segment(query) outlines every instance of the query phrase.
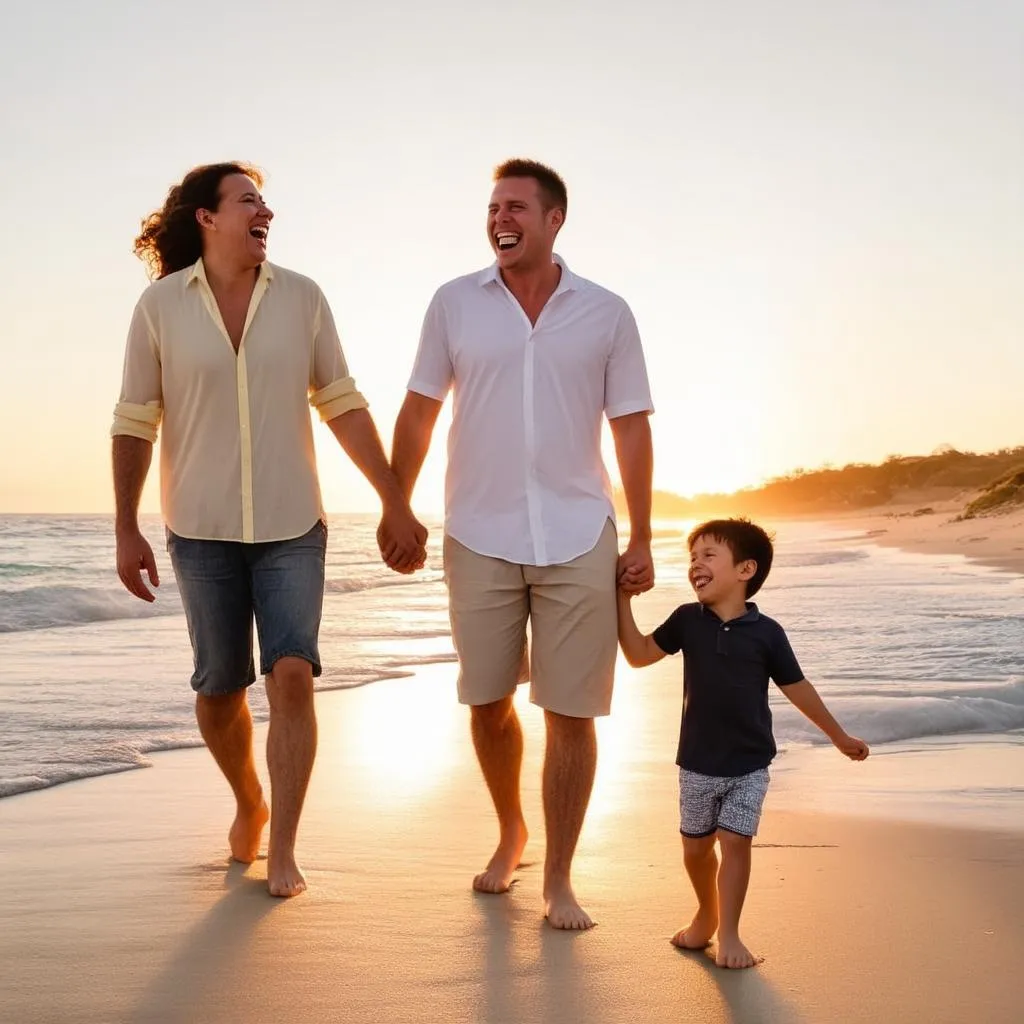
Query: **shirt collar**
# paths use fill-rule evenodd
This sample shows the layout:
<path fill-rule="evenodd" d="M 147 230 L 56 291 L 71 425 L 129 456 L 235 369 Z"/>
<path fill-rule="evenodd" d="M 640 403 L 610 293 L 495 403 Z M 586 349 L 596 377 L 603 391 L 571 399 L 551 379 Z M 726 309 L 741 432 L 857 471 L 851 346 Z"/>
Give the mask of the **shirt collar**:
<path fill-rule="evenodd" d="M 558 254 L 553 254 L 553 261 L 562 269 L 561 277 L 552 297 L 563 292 L 578 290 L 582 287 L 582 280 L 570 271 L 566 263 Z M 481 287 L 493 283 L 505 284 L 500 276 L 497 261 L 479 273 L 478 282 Z"/>
<path fill-rule="evenodd" d="M 744 614 L 737 618 L 730 620 L 730 623 L 741 623 L 757 621 L 760 616 L 759 610 L 757 606 L 754 602 L 746 602 L 746 610 Z M 721 621 L 716 613 L 711 609 L 703 604 L 699 604 L 701 615 L 707 615 L 716 620 Z"/>
<path fill-rule="evenodd" d="M 203 260 L 201 256 L 191 268 L 186 279 L 186 285 L 190 284 L 194 281 L 199 280 L 209 288 L 209 284 Z M 259 275 L 256 282 L 264 279 L 268 282 L 273 279 L 274 273 L 273 267 L 267 260 L 259 265 Z"/>

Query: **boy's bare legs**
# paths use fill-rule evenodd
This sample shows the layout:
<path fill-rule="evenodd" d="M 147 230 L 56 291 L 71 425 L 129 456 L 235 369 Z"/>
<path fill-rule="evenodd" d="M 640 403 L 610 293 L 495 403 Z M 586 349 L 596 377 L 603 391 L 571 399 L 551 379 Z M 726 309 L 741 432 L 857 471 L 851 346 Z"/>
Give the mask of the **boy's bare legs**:
<path fill-rule="evenodd" d="M 498 817 L 499 825 L 499 844 L 486 869 L 474 878 L 473 887 L 478 891 L 497 894 L 508 890 L 526 844 L 528 835 L 520 800 L 520 775 L 523 752 L 523 735 L 512 695 L 495 702 L 471 707 L 471 729 L 475 750 Z"/>
<path fill-rule="evenodd" d="M 236 816 L 229 832 L 229 843 L 233 859 L 245 863 L 253 862 L 258 854 L 262 831 L 269 815 L 255 767 L 252 744 L 252 721 L 245 687 L 224 695 L 212 696 L 197 695 L 195 710 L 197 722 L 204 741 L 231 787 L 236 799 Z"/>
<path fill-rule="evenodd" d="M 749 968 L 760 962 L 762 958 L 754 957 L 740 939 L 738 929 L 739 921 L 750 878 L 752 838 L 720 829 L 718 833 L 718 838 L 722 848 L 722 861 L 718 876 L 718 894 L 720 914 L 719 938 L 716 964 L 721 967 L 734 968 Z"/>
<path fill-rule="evenodd" d="M 271 786 L 272 809 L 267 874 L 269 891 L 273 896 L 292 897 L 306 890 L 306 881 L 295 860 L 295 846 L 299 821 L 315 757 L 317 742 L 312 666 L 304 659 L 288 656 L 279 659 L 266 679 L 270 716 L 267 747 L 267 760 Z"/>
<path fill-rule="evenodd" d="M 594 922 L 580 906 L 573 891 L 570 876 L 572 861 L 591 793 L 596 770 L 597 744 L 593 719 L 575 718 L 545 710 L 547 737 L 542 786 L 547 840 L 543 893 L 547 920 L 555 929 L 584 930 L 593 927 Z"/>
<path fill-rule="evenodd" d="M 698 908 L 690 924 L 675 934 L 671 941 L 677 947 L 687 949 L 702 949 L 708 946 L 719 925 L 719 906 L 718 885 L 719 864 L 715 849 L 716 836 L 713 834 L 707 837 L 693 838 L 682 836 L 684 863 L 698 901 Z"/>

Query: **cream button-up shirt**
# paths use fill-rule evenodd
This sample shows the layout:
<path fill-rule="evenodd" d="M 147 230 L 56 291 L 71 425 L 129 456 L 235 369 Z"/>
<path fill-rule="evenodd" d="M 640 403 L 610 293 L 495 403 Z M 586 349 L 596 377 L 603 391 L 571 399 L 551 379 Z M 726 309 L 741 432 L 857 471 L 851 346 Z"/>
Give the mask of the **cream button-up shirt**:
<path fill-rule="evenodd" d="M 315 460 L 310 404 L 325 421 L 367 404 L 350 375 L 329 306 L 318 286 L 308 278 L 265 262 L 260 267 L 237 354 L 233 348 L 201 261 L 155 282 L 139 298 L 128 334 L 122 388 L 111 432 L 155 442 L 161 428 L 161 505 L 166 524 L 175 533 L 186 538 L 254 542 L 284 540 L 304 535 L 323 513 Z"/>
<path fill-rule="evenodd" d="M 572 273 L 559 257 L 561 281 L 533 326 L 494 266 L 443 285 L 434 296 L 426 314 L 409 390 L 440 401 L 453 389 L 453 422 L 449 433 L 445 532 L 473 551 L 519 564 L 542 566 L 567 562 L 595 547 L 607 518 L 615 519 L 610 484 L 601 453 L 602 419 L 653 411 L 641 341 L 633 315 L 624 299 Z"/>

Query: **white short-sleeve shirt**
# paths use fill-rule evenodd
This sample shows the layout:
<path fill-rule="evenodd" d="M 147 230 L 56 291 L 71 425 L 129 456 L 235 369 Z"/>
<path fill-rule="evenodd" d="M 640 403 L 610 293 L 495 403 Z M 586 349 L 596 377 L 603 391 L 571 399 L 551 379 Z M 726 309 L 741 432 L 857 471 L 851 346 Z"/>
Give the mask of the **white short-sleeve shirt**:
<path fill-rule="evenodd" d="M 601 419 L 653 411 L 643 352 L 635 320 L 624 299 L 576 275 L 556 256 L 562 271 L 560 283 L 533 326 L 494 266 L 443 285 L 436 293 L 426 314 L 409 390 L 441 401 L 453 389 L 453 420 L 448 442 L 445 529 L 454 539 L 474 551 L 516 563 L 541 566 L 568 562 L 596 545 L 606 520 L 614 517 L 610 483 L 601 455 Z"/>

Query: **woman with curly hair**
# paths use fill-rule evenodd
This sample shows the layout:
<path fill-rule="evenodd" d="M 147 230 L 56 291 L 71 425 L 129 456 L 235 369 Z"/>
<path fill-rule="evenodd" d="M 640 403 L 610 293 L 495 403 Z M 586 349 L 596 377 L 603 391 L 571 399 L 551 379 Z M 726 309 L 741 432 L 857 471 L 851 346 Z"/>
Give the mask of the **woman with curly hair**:
<path fill-rule="evenodd" d="M 232 856 L 243 862 L 255 861 L 269 814 L 268 883 L 272 895 L 294 896 L 307 887 L 294 855 L 298 824 L 316 749 L 313 679 L 322 672 L 318 647 L 327 533 L 315 463 L 310 404 L 316 409 L 382 499 L 383 514 L 378 534 L 384 559 L 395 571 L 412 572 L 425 561 L 426 530 L 416 521 L 387 461 L 365 399 L 354 387 L 327 301 L 314 281 L 266 261 L 267 241 L 273 214 L 261 196 L 262 175 L 243 163 L 216 163 L 195 168 L 170 190 L 162 208 L 145 219 L 134 248 L 155 279 L 136 305 L 127 340 L 122 389 L 112 427 L 118 575 L 130 593 L 148 602 L 156 599 L 141 577 L 144 569 L 153 588 L 159 584 L 153 551 L 139 529 L 138 506 L 158 432 L 161 428 L 161 502 L 170 556 L 192 641 L 197 719 L 202 736 L 236 796 L 237 813 L 228 835 Z M 270 708 L 267 756 L 272 804 L 267 807 L 254 764 L 247 687 L 256 680 L 252 629 L 254 618 Z"/>
<path fill-rule="evenodd" d="M 240 175 L 248 178 L 251 184 L 262 190 L 265 181 L 258 169 L 247 164 L 228 162 L 199 166 L 189 172 L 181 182 L 170 189 L 163 207 L 144 219 L 141 234 L 135 239 L 134 251 L 147 266 L 153 279 L 159 279 L 195 264 L 203 254 L 203 241 L 198 211 L 218 211 L 221 182 L 230 175 Z"/>

